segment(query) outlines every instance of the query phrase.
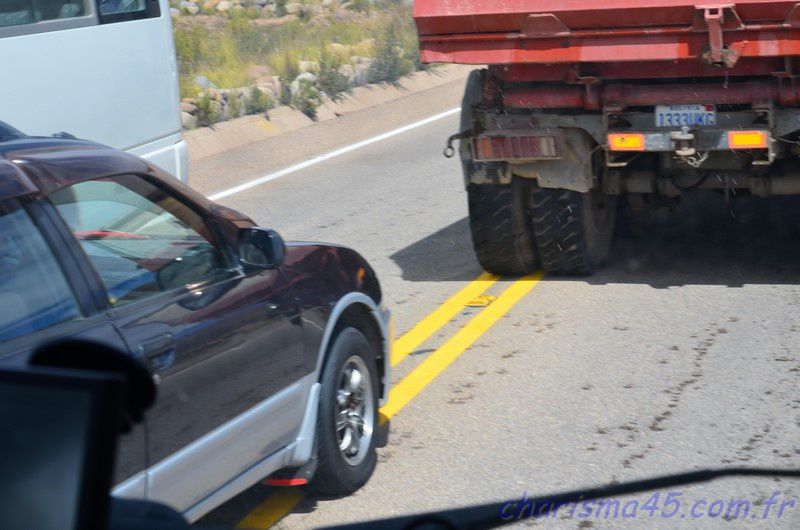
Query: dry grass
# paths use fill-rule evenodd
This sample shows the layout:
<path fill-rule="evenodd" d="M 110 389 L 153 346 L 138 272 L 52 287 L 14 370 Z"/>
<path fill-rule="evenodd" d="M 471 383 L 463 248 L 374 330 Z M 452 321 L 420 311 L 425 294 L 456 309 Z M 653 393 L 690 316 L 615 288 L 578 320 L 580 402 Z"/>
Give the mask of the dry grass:
<path fill-rule="evenodd" d="M 242 15 L 230 17 L 216 16 L 182 16 L 175 19 L 175 42 L 181 80 L 181 97 L 195 96 L 198 90 L 193 80 L 201 74 L 221 88 L 243 87 L 253 83 L 250 73 L 253 65 L 266 65 L 272 73 L 290 81 L 297 75 L 298 61 L 318 61 L 323 45 L 343 63 L 348 63 L 353 56 L 375 57 L 375 42 L 383 38 L 390 24 L 396 28 L 400 44 L 416 67 L 416 36 L 409 6 L 402 2 L 386 0 L 367 12 L 349 11 L 342 13 L 320 15 L 308 21 L 303 21 L 293 17 L 278 19 L 252 19 Z"/>

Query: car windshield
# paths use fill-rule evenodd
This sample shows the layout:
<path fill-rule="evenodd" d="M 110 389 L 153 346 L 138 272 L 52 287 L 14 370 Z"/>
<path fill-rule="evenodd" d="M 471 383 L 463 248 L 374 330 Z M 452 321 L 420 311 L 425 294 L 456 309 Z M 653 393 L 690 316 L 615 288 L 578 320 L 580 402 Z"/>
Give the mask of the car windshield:
<path fill-rule="evenodd" d="M 9 73 L 0 84 L 0 117 L 15 132 L 0 136 L 1 204 L 10 203 L 0 223 L 0 309 L 0 361 L 25 364 L 38 344 L 74 337 L 110 344 L 145 364 L 158 382 L 159 400 L 121 441 L 111 493 L 163 503 L 200 528 L 318 528 L 494 503 L 490 522 L 561 528 L 625 527 L 800 528 L 800 481 L 785 471 L 800 468 L 800 6 L 799 0 L 606 0 L 0 0 L 0 54 Z M 569 494 L 539 519 L 541 495 Z M 637 490 L 601 489 L 666 476 Z"/>

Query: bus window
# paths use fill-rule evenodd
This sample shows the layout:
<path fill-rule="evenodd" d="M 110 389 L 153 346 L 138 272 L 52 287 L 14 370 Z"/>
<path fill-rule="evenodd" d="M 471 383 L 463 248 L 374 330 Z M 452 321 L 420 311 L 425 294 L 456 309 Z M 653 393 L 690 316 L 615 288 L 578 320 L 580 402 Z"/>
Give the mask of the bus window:
<path fill-rule="evenodd" d="M 128 13 L 140 11 L 144 11 L 146 7 L 145 0 L 99 0 L 99 11 L 101 15 L 109 15 L 121 13 Z"/>
<path fill-rule="evenodd" d="M 0 59 L 13 62 L 13 75 L 0 75 L 0 120 L 29 135 L 48 136 L 60 131 L 127 151 L 143 158 L 185 182 L 188 174 L 188 156 L 186 143 L 182 138 L 178 80 L 168 0 L 0 0 Z M 54 98 L 54 86 L 61 88 Z"/>
<path fill-rule="evenodd" d="M 155 18 L 160 16 L 159 2 L 156 0 L 97 0 L 97 8 L 101 25 L 103 24 L 148 18 Z"/>
<path fill-rule="evenodd" d="M 31 24 L 43 21 L 76 18 L 87 14 L 86 7 L 83 0 L 4 0 L 0 5 L 0 27 L 4 27 Z"/>

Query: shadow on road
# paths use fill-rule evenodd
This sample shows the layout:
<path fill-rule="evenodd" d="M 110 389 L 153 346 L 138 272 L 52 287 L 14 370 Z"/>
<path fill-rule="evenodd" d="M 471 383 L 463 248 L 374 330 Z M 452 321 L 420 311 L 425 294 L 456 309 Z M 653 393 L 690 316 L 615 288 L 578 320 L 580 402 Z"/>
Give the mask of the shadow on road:
<path fill-rule="evenodd" d="M 662 210 L 655 212 L 648 224 L 644 226 L 644 234 L 636 238 L 624 234 L 624 228 L 619 230 L 613 246 L 610 263 L 594 276 L 586 280 L 593 284 L 614 283 L 646 284 L 657 288 L 686 285 L 722 285 L 737 287 L 746 284 L 794 284 L 800 282 L 800 197 L 742 198 L 726 204 L 721 195 L 714 192 L 698 192 L 687 195 L 675 211 Z"/>
<path fill-rule="evenodd" d="M 474 255 L 468 220 L 466 217 L 391 255 L 390 258 L 401 268 L 404 280 L 415 281 L 470 281 L 476 278 L 482 271 Z"/>
<path fill-rule="evenodd" d="M 688 193 L 674 211 L 663 209 L 654 213 L 639 237 L 633 237 L 620 222 L 613 246 L 609 263 L 592 277 L 576 277 L 546 276 L 545 280 L 570 280 L 598 284 L 616 283 L 645 284 L 657 288 L 687 285 L 723 285 L 735 287 L 747 284 L 800 284 L 800 197 L 736 198 L 728 206 L 719 193 L 709 192 Z M 393 254 L 391 258 L 402 270 L 404 279 L 412 281 L 448 281 L 473 279 L 481 272 L 473 253 L 468 222 L 465 218 Z"/>

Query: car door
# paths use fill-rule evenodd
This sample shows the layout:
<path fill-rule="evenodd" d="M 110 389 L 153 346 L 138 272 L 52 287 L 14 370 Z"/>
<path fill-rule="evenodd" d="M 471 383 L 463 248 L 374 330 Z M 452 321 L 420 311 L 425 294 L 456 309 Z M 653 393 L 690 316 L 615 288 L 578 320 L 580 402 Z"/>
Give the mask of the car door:
<path fill-rule="evenodd" d="M 37 346 L 55 340 L 67 337 L 96 341 L 124 350 L 126 346 L 121 337 L 104 312 L 105 305 L 95 295 L 75 259 L 75 251 L 79 252 L 58 218 L 53 216 L 44 203 L 35 200 L 12 199 L 0 201 L 0 364 L 24 366 Z M 144 496 L 145 440 L 142 426 L 138 426 L 129 433 L 119 436 L 114 483 L 127 482 L 126 492 L 129 496 L 140 497 Z"/>
<path fill-rule="evenodd" d="M 257 462 L 294 441 L 302 417 L 303 363 L 300 320 L 297 305 L 279 268 L 246 274 L 236 261 L 233 249 L 219 237 L 219 227 L 202 212 L 190 206 L 175 192 L 138 175 L 125 175 L 79 183 L 50 194 L 50 199 L 72 229 L 101 280 L 111 306 L 110 316 L 133 354 L 147 361 L 160 379 L 158 403 L 148 415 L 150 496 L 184 511 Z"/>

